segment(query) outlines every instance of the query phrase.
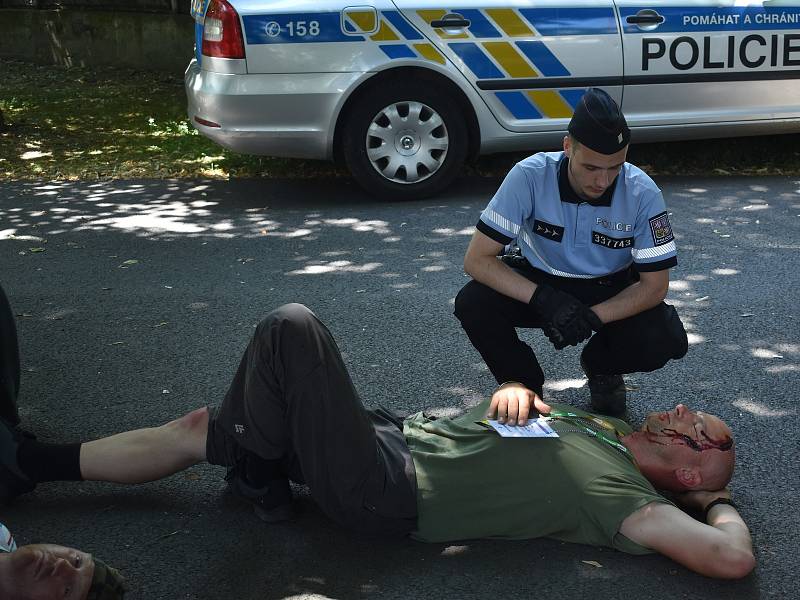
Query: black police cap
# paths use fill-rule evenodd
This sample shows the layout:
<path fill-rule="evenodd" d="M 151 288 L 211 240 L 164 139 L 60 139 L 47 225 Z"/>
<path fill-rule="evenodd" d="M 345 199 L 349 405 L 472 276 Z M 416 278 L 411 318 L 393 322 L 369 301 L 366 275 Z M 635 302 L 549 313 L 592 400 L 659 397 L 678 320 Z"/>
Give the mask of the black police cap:
<path fill-rule="evenodd" d="M 568 126 L 568 131 L 573 138 L 590 149 L 603 154 L 613 154 L 621 150 L 630 142 L 631 132 L 624 117 L 615 101 L 603 90 L 596 88 L 589 88 L 581 99 Z"/>

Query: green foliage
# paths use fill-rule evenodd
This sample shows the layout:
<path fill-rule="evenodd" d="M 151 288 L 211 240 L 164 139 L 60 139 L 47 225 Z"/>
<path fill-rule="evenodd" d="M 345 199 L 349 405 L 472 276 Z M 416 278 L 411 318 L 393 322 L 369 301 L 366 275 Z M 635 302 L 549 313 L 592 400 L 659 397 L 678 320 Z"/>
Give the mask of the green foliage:
<path fill-rule="evenodd" d="M 183 80 L 180 76 L 120 69 L 65 68 L 2 60 L 3 88 L 0 104 L 0 180 L 31 179 L 163 178 L 180 177 L 291 177 L 338 176 L 347 174 L 328 162 L 250 156 L 230 152 L 199 135 L 187 120 Z M 800 174 L 800 135 L 633 145 L 628 159 L 653 174 Z M 524 153 L 484 157 L 466 169 L 469 174 L 502 176 Z"/>
<path fill-rule="evenodd" d="M 0 180 L 39 178 L 54 179 L 209 177 L 309 177 L 321 174 L 338 174 L 333 165 L 323 161 L 302 161 L 243 155 L 228 151 L 199 135 L 187 120 L 183 78 L 157 73 L 115 69 L 62 68 L 2 60 L 0 66 L 4 81 L 0 107 L 7 126 L 0 131 Z"/>

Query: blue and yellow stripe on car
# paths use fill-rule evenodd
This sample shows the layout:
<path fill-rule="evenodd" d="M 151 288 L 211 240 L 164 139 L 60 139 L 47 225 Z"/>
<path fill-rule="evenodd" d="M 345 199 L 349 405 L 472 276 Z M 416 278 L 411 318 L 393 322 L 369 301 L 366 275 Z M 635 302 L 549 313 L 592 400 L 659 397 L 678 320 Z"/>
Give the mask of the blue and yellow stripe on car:
<path fill-rule="evenodd" d="M 539 73 L 533 68 L 510 42 L 504 41 L 494 41 L 490 42 L 483 42 L 482 46 L 489 54 L 506 72 L 511 78 L 523 78 L 538 77 Z"/>
<path fill-rule="evenodd" d="M 385 42 L 377 44 L 387 57 L 391 59 L 412 59 L 419 58 L 445 65 L 446 60 L 439 50 L 425 39 L 425 38 L 399 11 L 393 10 L 380 11 L 379 17 L 374 11 L 348 11 L 344 20 L 346 26 L 354 32 L 367 34 L 370 40 L 376 42 Z"/>
<path fill-rule="evenodd" d="M 351 42 L 373 42 L 391 60 L 421 59 L 445 65 L 447 60 L 441 50 L 427 38 L 433 38 L 445 45 L 473 75 L 479 88 L 488 90 L 516 119 L 569 118 L 585 89 L 548 87 L 547 78 L 560 78 L 555 86 L 568 84 L 571 73 L 541 38 L 562 35 L 596 35 L 617 33 L 616 19 L 612 9 L 595 7 L 551 8 L 419 9 L 415 14 L 431 28 L 421 31 L 399 10 L 379 10 L 366 6 L 353 6 L 340 12 L 304 13 L 273 15 L 245 15 L 242 19 L 248 44 Z M 469 22 L 464 27 L 451 29 L 432 27 L 430 23 L 456 12 Z M 293 20 L 312 20 L 319 25 L 314 35 L 293 35 L 290 26 Z M 538 80 L 535 85 L 523 80 Z"/>
<path fill-rule="evenodd" d="M 419 43 L 417 44 L 413 44 L 414 49 L 418 52 L 421 57 L 433 62 L 436 62 L 443 65 L 447 62 L 445 58 L 431 43 Z"/>
<path fill-rule="evenodd" d="M 343 13 L 342 18 L 343 27 L 346 33 L 354 34 L 358 33 L 369 34 L 376 32 L 379 26 L 379 21 L 375 10 L 371 9 L 369 10 L 349 10 Z"/>
<path fill-rule="evenodd" d="M 538 20 L 542 28 L 552 32 L 553 28 L 542 16 L 552 17 L 551 13 L 528 12 L 528 19 L 522 17 L 522 10 L 504 8 L 500 9 L 467 9 L 455 11 L 469 21 L 470 25 L 458 34 L 445 31 L 441 28 L 431 28 L 463 62 L 470 71 L 479 79 L 519 78 L 566 76 L 570 74 L 566 68 L 541 40 L 513 40 L 513 38 L 530 38 L 539 36 L 538 28 L 531 23 L 532 19 Z M 429 24 L 447 14 L 445 10 L 418 10 L 417 15 Z M 575 27 L 568 21 L 567 26 L 571 32 Z M 559 15 L 560 22 L 564 22 L 563 11 Z M 491 38 L 480 42 L 479 38 Z M 449 41 L 457 39 L 470 41 Z M 501 41 L 496 38 L 507 38 Z"/>
<path fill-rule="evenodd" d="M 612 35 L 618 33 L 616 17 L 611 7 L 574 7 L 570 8 L 522 8 L 518 9 L 521 16 L 542 36 L 603 35 Z"/>
<path fill-rule="evenodd" d="M 433 10 L 418 10 L 417 15 L 429 25 L 449 13 L 456 13 L 469 21 L 469 25 L 458 31 L 431 27 L 432 32 L 456 55 L 481 85 L 489 80 L 510 82 L 492 93 L 515 119 L 570 118 L 585 88 L 547 88 L 547 78 L 560 78 L 558 85 L 564 85 L 563 78 L 571 77 L 571 72 L 558 58 L 541 38 L 568 35 L 609 35 L 618 33 L 616 18 L 611 8 L 596 7 L 556 8 L 509 8 Z M 540 79 L 535 89 L 513 89 L 512 80 Z"/>
<path fill-rule="evenodd" d="M 507 8 L 503 9 L 486 9 L 487 14 L 502 30 L 507 37 L 532 37 L 536 35 L 535 31 L 529 24 L 524 21 L 514 9 Z"/>
<path fill-rule="evenodd" d="M 498 38 L 503 37 L 503 33 L 501 33 L 479 9 L 464 9 L 458 13 L 471 22 L 470 23 L 468 30 L 471 35 L 476 38 Z"/>
<path fill-rule="evenodd" d="M 571 35 L 601 35 L 618 33 L 615 14 L 610 7 L 577 7 L 573 8 L 503 8 L 436 10 L 417 10 L 417 15 L 429 25 L 449 12 L 459 14 L 470 23 L 460 31 L 431 27 L 432 31 L 457 55 L 477 78 L 503 78 L 558 77 L 569 76 L 570 72 L 542 41 L 530 38 Z M 500 44 L 498 38 L 505 38 Z"/>
<path fill-rule="evenodd" d="M 542 41 L 535 40 L 516 42 L 516 45 L 525 55 L 539 70 L 545 77 L 566 76 L 570 75 L 569 71 L 548 48 Z"/>
<path fill-rule="evenodd" d="M 395 10 L 380 11 L 382 16 L 389 21 L 398 33 L 406 40 L 419 40 L 424 39 L 420 32 L 410 24 L 402 14 Z"/>
<path fill-rule="evenodd" d="M 577 104 L 586 90 L 577 88 L 561 89 L 517 91 L 500 91 L 494 92 L 495 96 L 515 119 L 569 118 L 571 117 Z"/>

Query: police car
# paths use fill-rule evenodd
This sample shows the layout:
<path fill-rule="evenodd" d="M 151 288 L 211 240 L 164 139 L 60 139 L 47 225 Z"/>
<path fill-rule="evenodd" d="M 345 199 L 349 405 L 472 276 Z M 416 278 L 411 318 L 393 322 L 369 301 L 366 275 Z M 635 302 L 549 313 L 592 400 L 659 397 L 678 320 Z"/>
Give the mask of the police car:
<path fill-rule="evenodd" d="M 380 198 L 411 199 L 434 194 L 449 185 L 466 159 L 497 152 L 559 147 L 572 111 L 588 86 L 602 87 L 620 104 L 637 142 L 793 132 L 800 131 L 800 0 L 464 0 L 446 6 L 433 0 L 376 0 L 350 3 L 338 0 L 194 0 L 191 11 L 196 21 L 196 54 L 185 74 L 189 119 L 202 134 L 233 151 L 271 156 L 341 160 L 361 185 Z"/>

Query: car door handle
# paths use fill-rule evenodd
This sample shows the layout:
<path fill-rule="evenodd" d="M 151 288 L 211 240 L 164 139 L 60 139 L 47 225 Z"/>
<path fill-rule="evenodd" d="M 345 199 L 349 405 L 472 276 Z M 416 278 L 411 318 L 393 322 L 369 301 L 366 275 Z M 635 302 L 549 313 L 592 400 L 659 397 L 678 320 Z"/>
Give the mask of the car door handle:
<path fill-rule="evenodd" d="M 629 16 L 626 18 L 626 22 L 630 24 L 645 25 L 656 25 L 664 22 L 665 18 L 653 10 L 648 9 L 641 11 L 635 15 Z"/>
<path fill-rule="evenodd" d="M 462 17 L 456 16 L 449 18 L 446 16 L 442 19 L 430 21 L 430 25 L 435 28 L 463 28 L 468 27 L 472 24 L 469 20 Z"/>

